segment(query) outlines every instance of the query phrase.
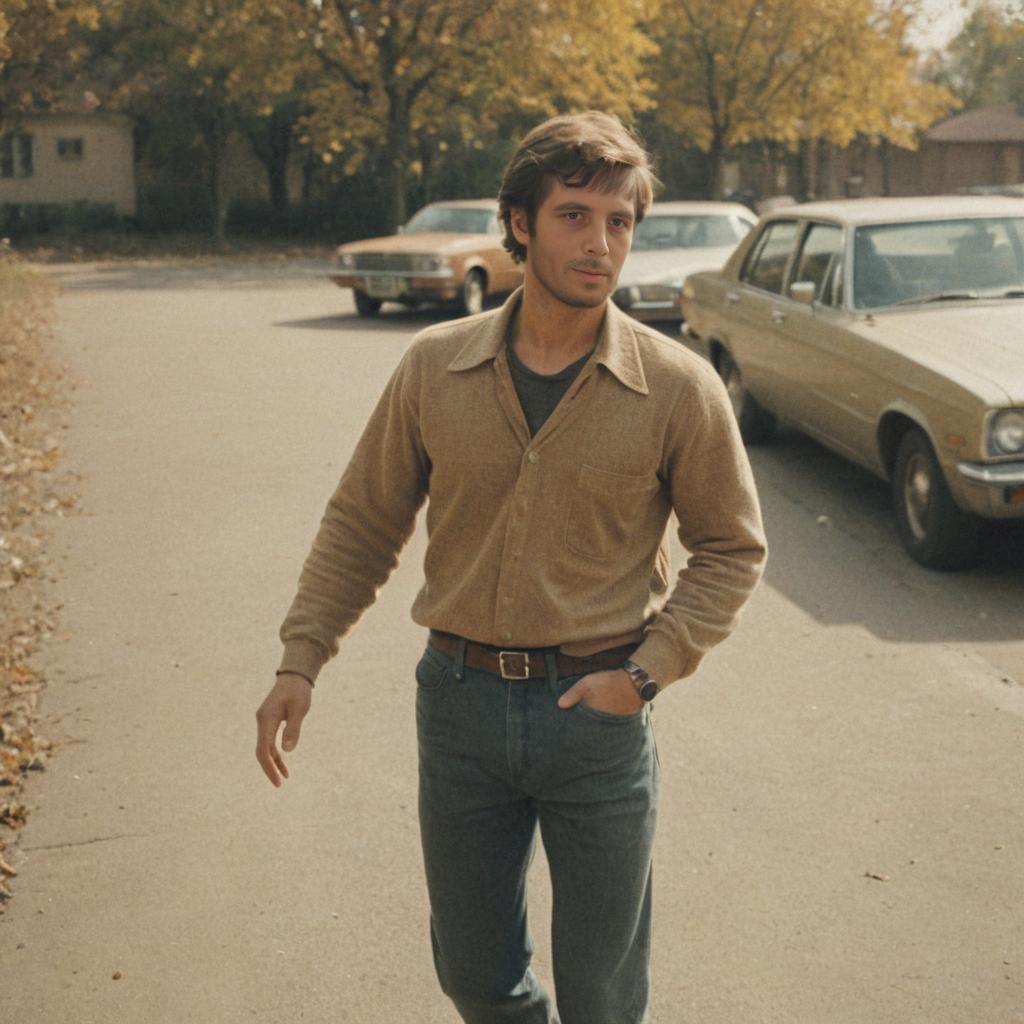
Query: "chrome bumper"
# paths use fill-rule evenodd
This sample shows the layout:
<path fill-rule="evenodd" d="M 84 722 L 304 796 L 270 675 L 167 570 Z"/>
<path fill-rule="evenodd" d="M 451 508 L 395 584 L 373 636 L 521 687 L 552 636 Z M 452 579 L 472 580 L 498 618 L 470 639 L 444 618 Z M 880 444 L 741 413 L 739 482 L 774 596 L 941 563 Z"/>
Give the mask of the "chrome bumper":
<path fill-rule="evenodd" d="M 992 487 L 1001 488 L 1011 488 L 1024 486 L 1024 462 L 1007 463 L 986 465 L 970 463 L 959 463 L 957 469 L 962 476 L 973 482 Z"/>

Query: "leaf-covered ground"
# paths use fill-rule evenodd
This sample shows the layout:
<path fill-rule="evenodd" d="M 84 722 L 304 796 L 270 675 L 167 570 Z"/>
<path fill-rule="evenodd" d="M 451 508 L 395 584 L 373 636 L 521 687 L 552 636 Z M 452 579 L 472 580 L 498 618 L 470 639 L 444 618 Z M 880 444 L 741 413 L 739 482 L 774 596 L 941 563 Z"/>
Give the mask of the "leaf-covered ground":
<path fill-rule="evenodd" d="M 5 854 L 13 833 L 25 823 L 27 810 L 19 797 L 28 772 L 44 770 L 51 744 L 37 732 L 40 693 L 46 683 L 37 664 L 40 647 L 53 633 L 55 610 L 48 590 L 47 551 L 48 521 L 73 507 L 72 486 L 60 469 L 61 453 L 57 435 L 62 395 L 62 372 L 47 350 L 55 289 L 44 275 L 31 269 L 0 241 L 0 911 L 10 894 L 14 870 Z"/>

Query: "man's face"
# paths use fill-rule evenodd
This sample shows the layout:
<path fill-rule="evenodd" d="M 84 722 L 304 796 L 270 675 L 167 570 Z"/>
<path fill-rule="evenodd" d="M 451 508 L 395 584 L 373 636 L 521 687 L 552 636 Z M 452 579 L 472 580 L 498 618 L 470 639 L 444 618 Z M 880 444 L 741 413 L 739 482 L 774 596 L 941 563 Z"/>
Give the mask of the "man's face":
<path fill-rule="evenodd" d="M 622 193 L 598 191 L 592 188 L 568 187 L 557 181 L 537 211 L 533 235 L 529 234 L 525 209 L 512 210 L 511 222 L 516 238 L 527 247 L 526 277 L 559 302 L 574 308 L 594 308 L 603 304 L 614 290 L 622 266 L 631 245 L 635 214 L 632 200 Z"/>

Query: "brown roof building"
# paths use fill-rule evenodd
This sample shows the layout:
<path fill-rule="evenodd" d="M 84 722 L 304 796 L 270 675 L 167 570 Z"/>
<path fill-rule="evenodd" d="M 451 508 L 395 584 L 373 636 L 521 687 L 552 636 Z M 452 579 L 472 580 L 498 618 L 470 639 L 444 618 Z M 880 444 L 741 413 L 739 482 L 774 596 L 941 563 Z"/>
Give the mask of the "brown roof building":
<path fill-rule="evenodd" d="M 978 143 L 985 144 L 1015 143 L 1024 145 L 1024 112 L 1014 103 L 1005 104 L 967 111 L 939 122 L 925 133 L 925 139 L 937 143 L 968 144 Z"/>

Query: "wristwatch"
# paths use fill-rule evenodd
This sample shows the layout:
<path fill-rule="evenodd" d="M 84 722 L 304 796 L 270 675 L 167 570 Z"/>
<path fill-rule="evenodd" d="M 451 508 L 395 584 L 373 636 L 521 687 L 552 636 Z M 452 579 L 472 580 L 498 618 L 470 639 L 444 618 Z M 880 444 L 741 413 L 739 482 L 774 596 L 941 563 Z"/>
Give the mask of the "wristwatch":
<path fill-rule="evenodd" d="M 622 667 L 629 675 L 641 699 L 646 702 L 652 701 L 659 692 L 659 684 L 649 676 L 645 670 L 631 660 L 626 660 Z"/>

